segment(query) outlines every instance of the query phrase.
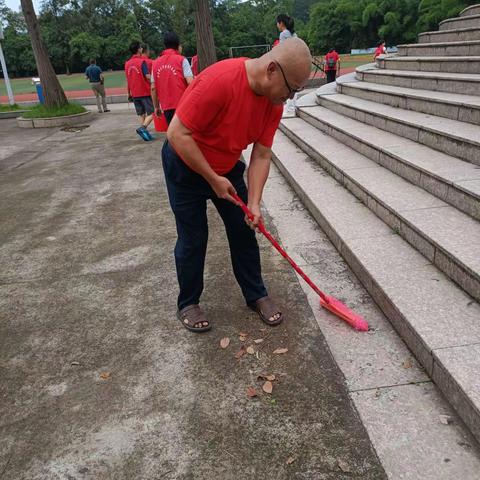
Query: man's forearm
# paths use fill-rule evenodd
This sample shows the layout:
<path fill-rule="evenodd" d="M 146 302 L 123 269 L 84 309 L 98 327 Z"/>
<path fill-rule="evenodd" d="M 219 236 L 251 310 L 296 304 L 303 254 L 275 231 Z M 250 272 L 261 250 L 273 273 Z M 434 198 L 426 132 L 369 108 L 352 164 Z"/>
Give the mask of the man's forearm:
<path fill-rule="evenodd" d="M 268 177 L 270 167 L 271 155 L 269 154 L 256 155 L 254 150 L 252 154 L 248 171 L 248 203 L 251 205 L 259 205 L 261 200 L 264 186 Z"/>
<path fill-rule="evenodd" d="M 159 108 L 158 98 L 156 92 L 156 90 L 154 86 L 152 86 L 151 89 L 151 95 L 153 104 L 155 109 Z"/>

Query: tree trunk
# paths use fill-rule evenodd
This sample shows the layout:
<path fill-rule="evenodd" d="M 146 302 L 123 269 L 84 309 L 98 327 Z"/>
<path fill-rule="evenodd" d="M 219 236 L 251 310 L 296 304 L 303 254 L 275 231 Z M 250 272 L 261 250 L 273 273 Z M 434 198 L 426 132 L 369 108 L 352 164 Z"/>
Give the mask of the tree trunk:
<path fill-rule="evenodd" d="M 199 72 L 217 61 L 214 41 L 208 0 L 195 0 L 195 24 L 197 43 L 197 48 Z"/>
<path fill-rule="evenodd" d="M 21 0 L 21 5 L 31 42 L 38 72 L 41 82 L 45 99 L 45 105 L 49 107 L 54 107 L 64 105 L 68 102 L 53 68 L 45 46 L 41 38 L 39 26 L 32 2 L 32 0 Z"/>

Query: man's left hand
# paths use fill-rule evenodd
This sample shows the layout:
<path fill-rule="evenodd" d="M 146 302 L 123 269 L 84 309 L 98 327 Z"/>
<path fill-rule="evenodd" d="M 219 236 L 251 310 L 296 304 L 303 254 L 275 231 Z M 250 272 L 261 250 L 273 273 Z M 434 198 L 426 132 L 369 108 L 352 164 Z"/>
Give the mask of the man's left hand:
<path fill-rule="evenodd" d="M 257 203 L 257 205 L 252 204 L 248 204 L 248 208 L 252 213 L 254 217 L 252 221 L 246 216 L 245 215 L 245 220 L 247 224 L 251 229 L 256 230 L 258 226 L 259 223 L 263 223 L 263 219 L 260 207 Z"/>

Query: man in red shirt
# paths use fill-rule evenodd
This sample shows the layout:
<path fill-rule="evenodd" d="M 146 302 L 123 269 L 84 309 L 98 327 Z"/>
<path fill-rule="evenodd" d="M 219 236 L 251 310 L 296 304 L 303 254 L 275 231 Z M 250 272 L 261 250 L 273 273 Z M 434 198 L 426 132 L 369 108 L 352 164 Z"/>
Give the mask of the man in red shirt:
<path fill-rule="evenodd" d="M 262 279 L 259 250 L 254 230 L 262 218 L 260 204 L 264 185 L 268 176 L 273 138 L 282 114 L 282 104 L 303 88 L 310 75 L 311 56 L 307 45 L 298 38 L 290 38 L 258 59 L 235 58 L 215 63 L 200 73 L 184 93 L 167 133 L 168 140 L 162 148 L 162 160 L 170 203 L 175 216 L 178 236 L 175 248 L 175 258 L 180 291 L 178 299 L 178 317 L 186 329 L 197 332 L 208 331 L 212 327 L 198 304 L 203 288 L 203 274 L 208 234 L 206 207 L 207 200 L 211 200 L 217 209 L 225 225 L 230 248 L 230 254 L 235 276 L 248 306 L 257 312 L 267 325 L 278 325 L 283 319 L 282 313 L 268 295 Z M 252 142 L 253 146 L 248 173 L 248 191 L 243 176 L 246 166 L 240 159 L 243 150 Z M 253 221 L 247 220 L 231 195 L 238 194 L 254 214 Z"/>
<path fill-rule="evenodd" d="M 133 99 L 136 112 L 140 120 L 140 127 L 136 129 L 137 134 L 145 141 L 154 140 L 147 129 L 152 120 L 152 115 L 154 110 L 151 97 L 150 84 L 150 72 L 145 58 L 142 56 L 143 48 L 139 41 L 134 41 L 130 46 L 130 50 L 132 54 L 131 58 L 125 63 L 125 72 L 127 80 L 128 97 Z"/>
<path fill-rule="evenodd" d="M 340 57 L 333 47 L 329 51 L 325 57 L 325 67 L 324 67 L 327 79 L 327 84 L 335 81 L 338 74 L 340 70 Z"/>
<path fill-rule="evenodd" d="M 158 58 L 154 61 L 152 69 L 152 79 L 151 93 L 157 117 L 163 111 L 167 122 L 169 125 L 180 100 L 187 87 L 193 81 L 193 74 L 189 62 L 181 53 L 180 41 L 178 35 L 173 32 L 167 32 L 164 36 L 165 49 Z"/>

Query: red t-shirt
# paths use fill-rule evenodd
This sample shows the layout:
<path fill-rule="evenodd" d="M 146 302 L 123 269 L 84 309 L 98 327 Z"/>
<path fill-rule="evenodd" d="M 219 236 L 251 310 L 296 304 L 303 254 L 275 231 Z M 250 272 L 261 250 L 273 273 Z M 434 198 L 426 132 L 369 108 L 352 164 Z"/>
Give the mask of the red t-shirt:
<path fill-rule="evenodd" d="M 378 46 L 375 51 L 374 54 L 374 59 L 378 57 L 380 55 L 382 55 L 386 53 L 386 48 L 383 46 Z"/>
<path fill-rule="evenodd" d="M 245 65 L 246 57 L 217 62 L 200 73 L 189 86 L 185 92 L 176 111 L 181 122 L 193 133 L 193 137 L 212 169 L 219 174 L 228 173 L 238 161 L 243 150 L 251 143 L 259 143 L 266 147 L 270 148 L 283 111 L 283 105 L 275 105 L 266 97 L 256 95 L 249 86 Z"/>
<path fill-rule="evenodd" d="M 325 68 L 324 66 L 325 71 L 336 70 L 337 68 L 337 63 L 340 58 L 339 54 L 335 51 L 331 52 L 330 52 L 325 55 Z M 329 60 L 329 59 L 333 59 L 335 63 L 333 67 L 328 66 Z"/>

